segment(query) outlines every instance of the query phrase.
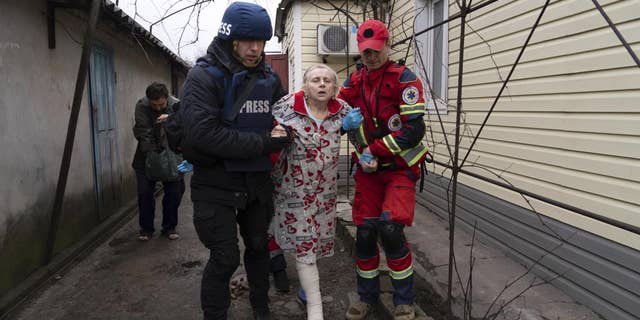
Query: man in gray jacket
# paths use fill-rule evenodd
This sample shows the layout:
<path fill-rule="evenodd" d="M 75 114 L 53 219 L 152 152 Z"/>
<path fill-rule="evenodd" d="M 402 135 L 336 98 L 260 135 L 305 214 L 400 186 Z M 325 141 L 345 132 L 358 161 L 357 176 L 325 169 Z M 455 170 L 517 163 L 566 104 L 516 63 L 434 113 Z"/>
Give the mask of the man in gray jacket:
<path fill-rule="evenodd" d="M 152 236 L 154 232 L 155 203 L 154 192 L 157 181 L 148 179 L 145 173 L 145 165 L 147 154 L 160 151 L 167 146 L 163 141 L 166 137 L 163 127 L 168 118 L 178 111 L 180 104 L 176 98 L 169 95 L 167 87 L 163 83 L 154 82 L 147 87 L 145 97 L 138 100 L 135 110 L 135 124 L 133 128 L 133 133 L 138 142 L 132 166 L 136 172 L 140 231 L 138 239 L 142 241 L 148 241 Z M 164 192 L 162 204 L 163 208 L 162 234 L 172 241 L 180 238 L 175 229 L 178 222 L 177 213 L 185 188 L 183 179 L 176 181 L 162 181 Z"/>

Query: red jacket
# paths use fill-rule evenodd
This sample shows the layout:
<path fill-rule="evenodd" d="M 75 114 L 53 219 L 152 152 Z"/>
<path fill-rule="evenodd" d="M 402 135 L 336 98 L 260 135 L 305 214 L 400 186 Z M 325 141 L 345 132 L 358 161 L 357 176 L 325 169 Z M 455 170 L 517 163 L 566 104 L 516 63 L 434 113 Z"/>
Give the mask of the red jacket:
<path fill-rule="evenodd" d="M 404 168 L 416 166 L 423 159 L 427 151 L 421 142 L 425 132 L 423 118 L 425 107 L 422 83 L 412 71 L 403 65 L 389 61 L 381 68 L 370 72 L 365 66 L 351 74 L 344 84 L 338 96 L 354 107 L 360 107 L 364 119 L 357 133 L 350 134 L 350 139 L 356 147 L 357 158 L 365 147 L 369 146 L 371 153 L 378 158 L 379 168 Z"/>

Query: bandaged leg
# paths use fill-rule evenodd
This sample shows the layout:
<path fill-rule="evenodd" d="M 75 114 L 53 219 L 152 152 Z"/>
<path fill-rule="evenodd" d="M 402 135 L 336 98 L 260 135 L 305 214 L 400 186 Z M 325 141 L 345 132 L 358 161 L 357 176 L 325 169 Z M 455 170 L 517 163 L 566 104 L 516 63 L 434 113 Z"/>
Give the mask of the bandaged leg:
<path fill-rule="evenodd" d="M 296 262 L 296 267 L 300 283 L 306 294 L 307 300 L 307 320 L 323 320 L 323 315 L 322 304 L 319 281 L 319 276 L 317 264 L 307 264 L 299 262 Z"/>

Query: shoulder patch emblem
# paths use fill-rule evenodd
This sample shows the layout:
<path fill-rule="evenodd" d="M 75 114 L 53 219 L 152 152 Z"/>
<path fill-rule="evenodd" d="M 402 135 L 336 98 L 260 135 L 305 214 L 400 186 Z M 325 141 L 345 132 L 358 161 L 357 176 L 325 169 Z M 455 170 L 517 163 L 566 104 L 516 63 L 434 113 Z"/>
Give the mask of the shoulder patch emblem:
<path fill-rule="evenodd" d="M 417 103 L 419 98 L 419 93 L 418 89 L 414 86 L 409 86 L 404 89 L 402 95 L 403 101 L 407 104 L 412 105 Z"/>
<path fill-rule="evenodd" d="M 399 114 L 395 114 L 389 118 L 388 123 L 388 127 L 390 131 L 395 131 L 400 130 L 400 129 L 402 126 L 402 122 Z"/>

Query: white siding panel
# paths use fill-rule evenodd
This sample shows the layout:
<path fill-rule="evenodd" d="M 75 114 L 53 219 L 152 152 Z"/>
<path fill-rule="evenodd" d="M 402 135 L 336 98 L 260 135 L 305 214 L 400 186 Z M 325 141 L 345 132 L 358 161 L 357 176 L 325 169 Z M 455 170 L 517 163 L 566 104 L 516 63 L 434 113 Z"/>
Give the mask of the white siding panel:
<path fill-rule="evenodd" d="M 580 190 L 569 188 L 540 179 L 537 175 L 526 176 L 500 170 L 494 170 L 494 174 L 488 174 L 486 169 L 468 167 L 464 169 L 490 178 L 508 183 L 514 186 L 542 196 L 555 199 L 559 193 L 563 195 L 562 202 L 566 204 L 585 209 L 592 212 L 633 225 L 640 225 L 640 205 L 613 200 L 609 198 L 599 196 Z M 502 199 L 585 230 L 590 230 L 604 237 L 636 249 L 640 249 L 640 235 L 633 234 L 590 218 L 548 204 L 520 194 L 480 180 L 461 173 L 458 181 L 463 184 L 491 194 L 499 194 Z M 438 172 L 449 176 L 450 171 L 441 172 L 439 167 L 435 167 Z M 446 158 L 435 158 L 440 161 L 446 161 Z"/>
<path fill-rule="evenodd" d="M 513 74 L 511 80 L 525 79 L 543 76 L 547 77 L 549 76 L 573 74 L 588 72 L 594 70 L 602 70 L 636 66 L 635 63 L 625 49 L 618 46 L 601 50 L 587 52 L 564 56 L 557 56 L 543 60 L 526 63 L 520 62 Z M 467 85 L 479 84 L 503 81 L 507 76 L 511 68 L 511 65 L 497 69 L 491 69 L 475 72 L 465 72 L 464 79 L 464 84 Z M 449 81 L 451 85 L 457 84 L 457 73 L 454 73 Z M 640 43 L 632 47 L 636 51 L 640 51 Z M 499 71 L 501 77 L 497 76 Z"/>
<path fill-rule="evenodd" d="M 513 26 L 514 24 L 519 27 L 516 29 L 503 29 L 491 32 L 492 36 L 498 37 L 521 30 L 524 25 L 531 26 L 530 19 L 537 13 L 534 12 L 539 12 L 540 6 L 543 2 L 533 1 L 507 1 L 504 6 L 499 6 L 495 3 L 488 6 L 467 16 L 467 28 L 468 36 L 474 31 L 482 31 L 486 29 L 496 28 L 498 25 Z M 457 19 L 450 24 L 450 41 L 458 41 L 460 34 L 460 19 Z M 509 21 L 505 21 L 505 14 L 510 17 Z M 472 46 L 478 42 L 474 41 L 468 44 Z M 458 13 L 457 6 L 454 6 L 455 13 Z M 552 3 L 547 10 L 554 6 Z M 527 23 L 522 23 L 523 19 Z M 473 30 L 469 30 L 470 25 Z M 455 50 L 459 49 L 456 45 Z"/>
<path fill-rule="evenodd" d="M 489 41 L 491 51 L 482 39 L 470 31 L 465 38 L 465 59 L 470 59 L 492 53 L 497 53 L 514 48 L 518 48 L 522 46 L 538 14 L 533 11 L 526 21 L 518 21 L 519 25 L 507 26 L 498 23 L 490 30 L 484 30 L 480 32 L 485 40 Z M 577 36 L 582 33 L 599 29 L 606 26 L 606 23 L 595 8 L 583 12 L 579 14 L 565 17 L 559 16 L 553 21 L 549 20 L 547 15 L 554 11 L 548 8 L 545 17 L 535 32 L 530 44 L 562 38 Z M 629 0 L 618 2 L 605 8 L 611 19 L 617 23 L 622 23 L 630 21 L 637 21 L 640 0 Z M 450 61 L 458 61 L 459 40 L 450 40 Z M 450 30 L 450 38 L 458 34 L 460 30 Z M 556 10 L 558 14 L 570 14 L 560 10 Z M 610 36 L 616 38 L 612 31 Z M 584 0 L 583 2 L 589 4 L 593 4 Z"/>
<path fill-rule="evenodd" d="M 520 62 L 532 61 L 546 59 L 550 57 L 558 57 L 565 56 L 577 53 L 582 53 L 604 48 L 614 48 L 618 51 L 627 53 L 620 45 L 619 39 L 615 37 L 610 28 L 604 26 L 591 32 L 579 34 L 572 37 L 559 38 L 541 43 L 531 44 L 526 48 L 525 53 L 521 58 Z M 483 55 L 478 55 L 470 60 L 465 49 L 466 60 L 464 66 L 465 72 L 470 72 L 490 69 L 495 70 L 496 67 L 511 66 L 515 61 L 522 45 L 525 41 L 521 41 L 511 49 L 498 53 Z M 625 39 L 632 44 L 637 44 L 640 40 L 640 33 L 630 31 L 640 29 L 640 21 L 636 20 L 616 25 L 620 31 L 630 34 Z M 449 66 L 450 74 L 457 74 L 458 68 L 457 63 Z M 632 61 L 628 53 L 624 60 Z"/>
<path fill-rule="evenodd" d="M 467 19 L 474 29 L 479 30 L 491 27 L 504 21 L 505 15 L 513 18 L 525 15 L 525 14 L 540 8 L 542 2 L 536 1 L 497 1 L 479 10 L 472 12 Z M 456 19 L 450 23 L 450 28 L 455 31 L 451 35 L 451 40 L 459 38 L 460 19 Z M 457 14 L 459 12 L 457 5 L 452 5 L 450 8 L 452 14 Z M 553 7 L 553 3 L 558 1 L 550 1 Z"/>
<path fill-rule="evenodd" d="M 517 96 L 509 95 L 508 88 L 496 105 L 495 111 L 507 111 L 514 112 L 523 111 L 556 112 L 605 112 L 609 113 L 624 112 L 637 112 L 640 99 L 640 91 L 618 91 L 598 92 L 532 95 L 525 95 Z M 496 97 L 487 97 L 485 98 L 470 98 L 464 100 L 464 111 L 488 111 Z"/>
<path fill-rule="evenodd" d="M 598 175 L 625 180 L 628 182 L 636 182 L 640 181 L 640 161 L 633 159 L 594 154 L 588 154 L 580 152 L 563 149 L 556 149 L 545 146 L 534 146 L 496 140 L 483 139 L 478 142 L 479 146 L 474 148 L 493 155 L 500 155 L 506 158 L 511 158 L 540 163 L 544 163 L 569 170 L 584 172 L 589 172 Z M 444 143 L 436 146 L 431 145 L 429 148 L 433 154 L 441 156 L 446 156 L 447 152 Z M 469 139 L 465 139 L 461 149 L 463 155 L 467 153 L 470 143 Z M 437 141 L 443 141 L 443 137 L 440 133 L 434 135 Z M 470 156 L 467 161 L 476 161 L 477 157 L 474 150 L 474 155 Z"/>
<path fill-rule="evenodd" d="M 538 39 L 547 39 L 572 35 L 607 25 L 591 1 L 571 0 L 554 2 L 547 8 L 536 33 L 543 30 L 544 38 Z M 502 16 L 496 16 L 494 21 L 487 25 L 484 20 L 485 16 L 476 20 L 472 18 L 468 23 L 474 30 L 467 29 L 467 36 L 465 40 L 465 46 L 469 49 L 479 45 L 484 41 L 475 34 L 473 30 L 480 32 L 485 40 L 505 39 L 522 34 L 527 34 L 539 15 L 543 1 L 517 1 L 528 9 L 510 12 L 504 11 Z M 613 20 L 618 23 L 633 19 L 629 12 L 633 7 L 638 5 L 638 0 L 608 0 L 601 3 L 611 3 L 604 8 Z M 457 51 L 459 47 L 457 46 L 460 30 L 458 26 L 451 31 L 452 51 Z M 568 24 L 570 28 L 559 28 Z M 515 10 L 521 6 L 513 6 Z"/>
<path fill-rule="evenodd" d="M 528 209 L 533 209 L 538 213 L 555 219 L 583 230 L 588 230 L 600 236 L 637 250 L 640 250 L 640 235 L 635 234 L 624 230 L 598 221 L 570 211 L 565 210 L 531 198 L 524 198 L 520 194 L 510 191 L 506 191 L 502 188 L 465 175 L 461 175 L 458 181 L 466 185 L 491 194 L 499 194 L 500 198 Z M 560 193 L 564 194 L 563 190 L 555 190 L 544 187 L 540 188 L 529 188 L 525 185 L 520 185 L 533 192 L 539 191 L 548 192 L 550 198 L 557 198 L 556 193 Z M 640 212 L 635 211 L 631 213 L 636 217 L 632 224 L 639 225 L 640 221 L 636 220 L 640 217 Z M 596 208 L 589 208 L 594 213 Z"/>
<path fill-rule="evenodd" d="M 512 127 L 485 127 L 481 134 L 481 138 L 502 141 L 507 141 L 526 145 L 541 146 L 587 153 L 618 156 L 635 159 L 640 159 L 640 138 L 632 136 L 610 135 L 587 133 L 564 132 L 553 130 L 531 129 Z M 444 126 L 446 131 L 451 133 L 455 131 L 455 123 L 445 123 Z M 465 129 L 474 133 L 478 131 L 479 125 L 466 124 Z M 439 129 L 439 124 L 438 127 L 433 129 Z M 470 139 L 474 137 L 466 137 Z"/>
<path fill-rule="evenodd" d="M 640 206 L 626 202 L 616 201 L 609 198 L 599 196 L 579 190 L 567 188 L 538 179 L 514 174 L 507 172 L 501 173 L 501 178 L 506 180 L 518 187 L 542 196 L 552 198 L 558 193 L 562 193 L 564 197 L 562 202 L 570 205 L 588 210 L 619 221 L 634 225 L 640 224 Z M 486 171 L 472 168 L 468 171 L 474 171 L 481 174 L 486 174 Z"/>
<path fill-rule="evenodd" d="M 556 167 L 543 163 L 536 163 L 526 158 L 527 153 L 518 156 L 524 159 L 506 157 L 503 155 L 484 152 L 474 152 L 465 165 L 469 166 L 466 170 L 487 174 L 476 167 L 481 167 L 485 170 L 490 170 L 506 178 L 504 174 L 516 175 L 522 177 L 531 177 L 537 180 L 551 184 L 559 188 L 565 188 L 581 194 L 588 198 L 605 200 L 635 206 L 635 211 L 640 213 L 640 207 L 637 201 L 637 196 L 640 192 L 640 185 L 634 181 L 619 179 L 573 170 L 569 168 Z M 588 210 L 589 206 L 582 204 L 576 206 L 581 207 Z M 615 195 L 617 199 L 612 199 L 606 195 Z"/>
<path fill-rule="evenodd" d="M 501 7 L 496 7 L 496 3 L 488 6 L 476 12 L 472 13 L 468 21 L 475 31 L 481 31 L 486 30 L 495 38 L 504 36 L 511 33 L 525 29 L 529 29 L 539 14 L 544 1 L 511 1 L 506 3 Z M 581 13 L 595 11 L 596 9 L 592 2 L 579 0 L 552 0 L 545 13 L 541 23 L 563 19 L 569 16 L 576 15 Z M 452 34 L 452 41 L 460 37 L 459 20 L 455 20 L 451 26 L 455 29 Z M 612 10 L 607 6 L 612 3 L 618 2 L 621 0 L 599 0 L 599 2 L 607 11 Z M 505 22 L 505 16 L 511 17 Z M 493 30 L 490 28 L 497 28 L 500 30 Z M 474 42 L 469 45 L 477 44 Z"/>
<path fill-rule="evenodd" d="M 589 113 L 585 114 L 571 113 L 550 113 L 552 112 L 540 113 L 512 112 L 494 111 L 487 121 L 487 124 L 493 126 L 519 128 L 542 129 L 572 132 L 580 132 L 600 134 L 614 134 L 634 136 L 640 136 L 640 114 L 629 113 L 611 114 Z M 486 113 L 472 112 L 474 113 L 467 113 L 465 118 L 467 124 L 480 125 L 486 116 Z"/>
<path fill-rule="evenodd" d="M 578 74 L 561 75 L 510 81 L 508 86 L 510 95 L 551 94 L 566 93 L 589 92 L 600 92 L 618 90 L 633 90 L 638 89 L 640 82 L 640 73 L 637 68 L 628 68 L 626 69 L 617 69 Z M 496 97 L 502 83 L 494 83 L 492 84 L 487 84 L 464 86 L 463 93 L 465 97 Z M 457 94 L 455 88 L 450 88 L 449 93 L 449 97 L 456 97 Z M 454 100 L 448 103 L 455 105 Z M 449 81 L 449 86 L 455 84 Z"/>

